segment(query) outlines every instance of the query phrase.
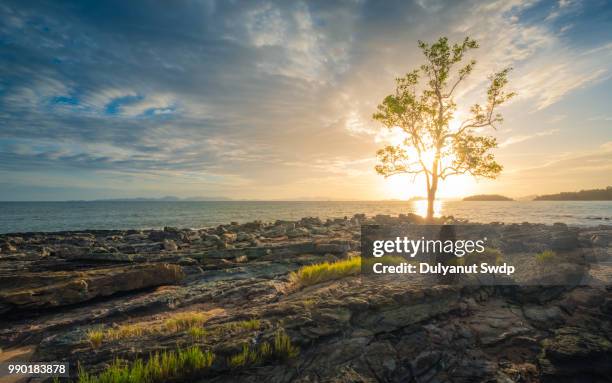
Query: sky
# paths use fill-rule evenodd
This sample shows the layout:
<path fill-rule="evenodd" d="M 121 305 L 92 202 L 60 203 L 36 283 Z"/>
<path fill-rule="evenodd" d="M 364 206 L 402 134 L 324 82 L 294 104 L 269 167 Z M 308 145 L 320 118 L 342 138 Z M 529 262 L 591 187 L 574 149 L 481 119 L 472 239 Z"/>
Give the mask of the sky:
<path fill-rule="evenodd" d="M 386 179 L 375 174 L 376 151 L 390 140 L 388 132 L 371 117 L 380 101 L 394 90 L 394 79 L 419 66 L 423 61 L 416 41 L 434 41 L 443 35 L 456 42 L 470 35 L 481 46 L 472 56 L 478 63 L 467 84 L 457 93 L 458 119 L 472 103 L 484 100 L 487 75 L 512 65 L 509 87 L 519 95 L 501 109 L 505 123 L 490 132 L 501 143 L 494 153 L 505 169 L 497 180 L 475 180 L 464 176 L 451 179 L 440 187 L 439 197 L 454 198 L 477 193 L 496 193 L 515 197 L 612 186 L 612 2 L 599 0 L 407 1 L 114 1 L 8 1 L 0 3 L 0 200 L 55 200 L 177 196 L 219 196 L 236 199 L 317 199 L 372 200 L 426 195 L 422 180 L 401 176 Z"/>

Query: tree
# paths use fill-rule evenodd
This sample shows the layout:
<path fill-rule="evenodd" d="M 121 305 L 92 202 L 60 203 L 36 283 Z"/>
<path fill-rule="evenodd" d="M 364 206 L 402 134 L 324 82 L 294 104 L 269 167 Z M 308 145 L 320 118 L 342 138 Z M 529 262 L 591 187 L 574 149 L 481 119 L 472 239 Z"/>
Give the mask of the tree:
<path fill-rule="evenodd" d="M 386 177 L 398 174 L 412 174 L 414 179 L 419 173 L 425 176 L 428 200 L 427 217 L 431 221 L 434 212 L 433 208 L 439 181 L 458 174 L 469 174 L 476 177 L 495 178 L 502 170 L 490 150 L 498 146 L 495 137 L 476 134 L 488 126 L 494 129 L 502 120 L 502 116 L 495 110 L 516 94 L 504 90 L 511 67 L 489 76 L 490 84 L 488 88 L 486 105 L 475 104 L 470 108 L 469 117 L 453 128 L 449 127 L 457 109 L 453 96 L 458 88 L 472 72 L 476 64 L 475 59 L 462 64 L 464 57 L 468 51 L 478 48 L 477 42 L 467 37 L 462 42 L 450 45 L 446 36 L 431 45 L 419 40 L 418 44 L 425 57 L 425 64 L 402 77 L 397 79 L 395 93 L 384 98 L 372 117 L 389 129 L 401 129 L 403 141 L 400 145 L 386 147 L 376 152 L 380 162 L 375 168 L 378 173 Z"/>

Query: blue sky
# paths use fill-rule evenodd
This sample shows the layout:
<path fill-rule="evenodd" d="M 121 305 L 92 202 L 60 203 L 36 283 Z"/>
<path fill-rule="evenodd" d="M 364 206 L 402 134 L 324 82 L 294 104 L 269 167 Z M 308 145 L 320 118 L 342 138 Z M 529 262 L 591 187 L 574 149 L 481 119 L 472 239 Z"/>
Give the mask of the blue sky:
<path fill-rule="evenodd" d="M 506 122 L 494 133 L 501 145 L 496 154 L 505 170 L 495 182 L 458 179 L 440 191 L 442 196 L 454 197 L 475 192 L 488 192 L 519 196 L 612 185 L 612 3 L 608 1 L 396 1 L 349 1 L 192 1 L 44 2 L 3 1 L 0 8 L 0 200 L 53 200 L 175 195 L 268 199 L 319 197 L 342 199 L 403 198 L 424 193 L 406 177 L 387 181 L 374 174 L 375 152 L 388 138 L 371 116 L 381 99 L 393 90 L 393 79 L 421 64 L 416 40 L 432 41 L 443 35 L 457 41 L 468 35 L 478 40 L 477 69 L 456 102 L 466 107 L 483 98 L 486 75 L 504 67 L 513 66 L 510 85 L 520 95 L 502 110 Z"/>

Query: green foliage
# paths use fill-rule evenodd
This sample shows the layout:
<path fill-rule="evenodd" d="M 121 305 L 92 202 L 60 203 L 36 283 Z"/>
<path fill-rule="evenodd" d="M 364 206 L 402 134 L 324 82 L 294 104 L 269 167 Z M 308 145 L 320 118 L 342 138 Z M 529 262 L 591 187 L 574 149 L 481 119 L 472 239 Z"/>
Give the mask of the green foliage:
<path fill-rule="evenodd" d="M 277 358 L 285 360 L 297 357 L 299 354 L 299 348 L 293 345 L 289 336 L 282 330 L 278 330 L 275 335 L 273 351 L 272 354 L 276 356 Z"/>
<path fill-rule="evenodd" d="M 361 257 L 353 257 L 345 260 L 334 262 L 326 262 L 304 266 L 299 269 L 295 272 L 292 272 L 289 277 L 291 283 L 296 286 L 304 287 L 321 283 L 326 281 L 338 279 L 357 274 L 361 271 Z"/>
<path fill-rule="evenodd" d="M 326 262 L 303 266 L 295 272 L 292 272 L 289 276 L 290 283 L 295 286 L 300 287 L 305 287 L 322 283 L 327 281 L 340 279 L 350 276 L 360 274 L 363 261 L 366 266 L 371 266 L 375 263 L 381 263 L 391 265 L 396 265 L 402 262 L 408 262 L 404 258 L 396 256 L 386 256 L 379 258 L 366 258 L 364 261 L 361 257 L 358 256 L 334 262 Z"/>
<path fill-rule="evenodd" d="M 195 336 L 194 329 L 203 325 L 209 319 L 211 315 L 206 313 L 194 311 L 188 312 L 181 312 L 170 315 L 161 325 L 155 325 L 151 323 L 145 323 L 125 324 L 110 328 L 105 329 L 101 328 L 96 328 L 88 330 L 86 335 L 87 339 L 94 348 L 100 347 L 104 341 L 111 341 L 145 336 L 153 334 L 166 333 L 174 333 L 184 331 L 192 332 L 189 335 Z"/>
<path fill-rule="evenodd" d="M 205 337 L 207 333 L 206 330 L 200 327 L 192 326 L 194 327 L 190 327 L 187 331 L 187 334 L 194 339 L 197 340 L 201 339 Z"/>
<path fill-rule="evenodd" d="M 137 359 L 130 363 L 116 358 L 104 371 L 97 375 L 90 374 L 81 366 L 79 366 L 78 377 L 78 383 L 160 383 L 165 382 L 171 379 L 178 379 L 209 368 L 212 364 L 215 358 L 214 354 L 209 351 L 204 352 L 199 348 L 194 346 L 184 350 L 179 348 L 177 351 L 165 351 L 153 354 L 146 362 L 141 359 Z"/>
<path fill-rule="evenodd" d="M 483 127 L 493 127 L 502 122 L 502 116 L 495 112 L 497 108 L 516 94 L 504 91 L 510 67 L 490 76 L 485 105 L 476 104 L 471 107 L 469 117 L 451 128 L 457 107 L 453 97 L 457 88 L 472 72 L 476 64 L 475 60 L 470 60 L 461 65 L 465 55 L 472 50 L 478 48 L 477 42 L 467 37 L 462 42 L 450 45 L 446 36 L 431 44 L 418 41 L 425 58 L 425 64 L 397 79 L 395 93 L 385 97 L 372 117 L 390 129 L 400 128 L 404 135 L 403 143 L 396 146 L 387 146 L 377 152 L 379 163 L 374 170 L 386 177 L 398 174 L 425 174 L 428 196 L 435 197 L 439 179 L 443 180 L 452 175 L 465 174 L 493 179 L 503 170 L 490 151 L 498 146 L 495 137 L 477 135 Z M 433 197 L 429 202 L 428 215 L 433 212 Z"/>
<path fill-rule="evenodd" d="M 299 355 L 299 348 L 293 345 L 289 336 L 281 329 L 276 331 L 273 345 L 267 342 L 262 343 L 256 347 L 249 346 L 248 344 L 244 344 L 241 352 L 228 358 L 228 366 L 235 368 L 247 367 L 261 364 L 271 359 L 275 359 L 284 361 L 295 358 Z"/>
<path fill-rule="evenodd" d="M 251 320 L 246 320 L 234 322 L 231 322 L 223 324 L 223 329 L 234 332 L 250 331 L 257 330 L 261 328 L 261 321 L 254 319 L 249 319 Z"/>
<path fill-rule="evenodd" d="M 93 348 L 97 348 L 102 344 L 105 334 L 104 330 L 100 328 L 98 328 L 88 329 L 86 335 L 88 340 Z"/>
<path fill-rule="evenodd" d="M 184 312 L 175 314 L 164 322 L 164 326 L 168 331 L 173 332 L 177 332 L 185 330 L 191 328 L 195 326 L 200 326 L 210 318 L 210 315 L 200 312 L 194 311 L 189 312 Z"/>
<path fill-rule="evenodd" d="M 261 358 L 260 354 L 257 349 L 253 349 L 246 344 L 244 344 L 243 347 L 242 352 L 232 356 L 228 360 L 228 365 L 233 368 L 245 367 L 245 366 L 257 364 L 261 362 Z M 269 349 L 269 343 L 262 343 L 266 345 L 266 349 Z"/>
<path fill-rule="evenodd" d="M 556 256 L 555 252 L 551 250 L 546 250 L 542 252 L 535 255 L 536 260 L 541 263 L 550 262 L 554 260 Z"/>

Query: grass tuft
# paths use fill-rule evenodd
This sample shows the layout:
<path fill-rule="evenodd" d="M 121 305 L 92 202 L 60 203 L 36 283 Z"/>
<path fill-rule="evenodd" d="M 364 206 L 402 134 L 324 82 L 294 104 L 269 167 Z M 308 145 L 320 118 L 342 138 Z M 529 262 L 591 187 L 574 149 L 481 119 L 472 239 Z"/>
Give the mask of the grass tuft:
<path fill-rule="evenodd" d="M 556 254 L 554 251 L 550 250 L 546 250 L 542 252 L 535 255 L 536 260 L 541 263 L 545 262 L 549 262 L 555 259 Z"/>
<path fill-rule="evenodd" d="M 198 340 L 203 338 L 206 336 L 207 332 L 206 330 L 200 327 L 193 326 L 195 327 L 190 327 L 187 331 L 188 335 L 189 335 L 194 339 Z"/>
<path fill-rule="evenodd" d="M 334 262 L 326 262 L 304 266 L 289 275 L 290 283 L 296 286 L 303 287 L 319 284 L 326 281 L 340 279 L 349 276 L 358 274 L 361 269 L 361 257 L 353 257 L 345 260 Z"/>
<path fill-rule="evenodd" d="M 174 333 L 184 331 L 188 331 L 190 335 L 195 335 L 192 329 L 201 326 L 212 316 L 206 313 L 191 311 L 193 312 L 182 312 L 174 314 L 165 320 L 161 326 L 148 323 L 124 324 L 119 326 L 106 329 L 98 328 L 92 329 L 87 331 L 87 339 L 94 348 L 100 347 L 104 341 L 111 341 L 129 338 L 142 337 L 148 335 L 160 333 Z"/>
<path fill-rule="evenodd" d="M 275 335 L 274 344 L 273 354 L 277 357 L 284 360 L 294 358 L 299 355 L 299 348 L 293 345 L 289 336 L 282 330 L 278 330 Z"/>
<path fill-rule="evenodd" d="M 99 328 L 88 329 L 86 335 L 88 340 L 93 348 L 98 348 L 102 343 L 105 336 L 105 333 L 103 329 Z"/>
<path fill-rule="evenodd" d="M 193 312 L 188 312 L 178 313 L 169 318 L 164 322 L 164 326 L 168 331 L 173 332 L 177 332 L 181 331 L 186 330 L 195 326 L 200 326 L 204 324 L 211 316 L 201 312 L 191 311 Z"/>
<path fill-rule="evenodd" d="M 142 324 L 127 324 L 107 329 L 103 337 L 108 340 L 118 340 L 128 338 L 137 337 L 141 337 L 155 332 L 155 328 Z"/>
<path fill-rule="evenodd" d="M 291 284 L 298 287 L 305 287 L 318 284 L 327 281 L 341 279 L 350 276 L 360 274 L 363 261 L 368 268 L 375 263 L 382 263 L 386 265 L 397 265 L 403 262 L 408 262 L 403 257 L 395 256 L 386 256 L 379 258 L 368 258 L 364 260 L 359 256 L 355 256 L 347 259 L 334 262 L 326 262 L 304 266 L 289 275 L 289 279 Z"/>
<path fill-rule="evenodd" d="M 78 383 L 160 383 L 175 379 L 186 377 L 196 372 L 204 370 L 210 367 L 215 359 L 215 355 L 209 351 L 204 352 L 199 348 L 194 346 L 186 349 L 179 349 L 175 351 L 165 351 L 153 354 L 146 362 L 141 359 L 137 359 L 131 363 L 116 359 L 111 363 L 109 367 L 99 374 L 95 375 L 90 374 L 83 368 L 79 365 L 78 376 Z"/>
<path fill-rule="evenodd" d="M 252 347 L 247 344 L 244 344 L 241 352 L 228 358 L 228 365 L 232 368 L 238 368 L 251 366 L 260 364 L 271 359 L 276 359 L 284 361 L 297 357 L 299 354 L 299 348 L 293 345 L 289 336 L 280 328 L 275 334 L 274 342 L 272 345 L 266 341 L 256 347 Z"/>

